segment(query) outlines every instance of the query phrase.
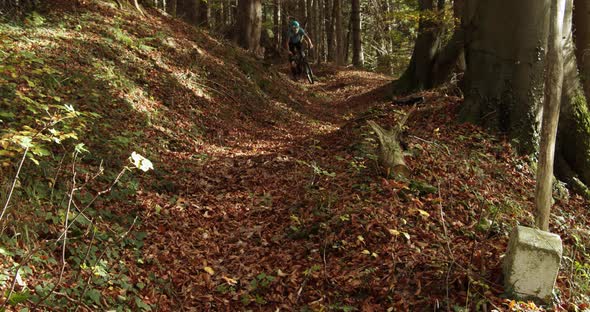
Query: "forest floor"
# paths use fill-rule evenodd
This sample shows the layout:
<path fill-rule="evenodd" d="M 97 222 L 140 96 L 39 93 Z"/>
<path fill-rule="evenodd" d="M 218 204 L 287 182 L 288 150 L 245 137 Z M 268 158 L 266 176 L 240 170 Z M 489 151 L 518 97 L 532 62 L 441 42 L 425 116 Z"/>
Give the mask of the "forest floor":
<path fill-rule="evenodd" d="M 171 280 L 171 295 L 156 299 L 165 311 L 179 305 L 187 310 L 236 310 L 369 311 L 492 310 L 544 310 L 533 303 L 516 302 L 503 298 L 501 263 L 510 231 L 516 224 L 532 224 L 534 177 L 527 160 L 517 156 L 506 141 L 472 125 L 455 122 L 461 98 L 444 94 L 452 89 L 413 94 L 425 98 L 409 118 L 403 139 L 407 147 L 406 159 L 413 174 L 402 181 L 386 178 L 377 164 L 376 136 L 366 124 L 369 119 L 391 128 L 412 108 L 387 101 L 391 77 L 352 69 L 323 66 L 315 70 L 320 82 L 314 85 L 303 84 L 302 118 L 233 132 L 219 139 L 223 145 L 202 145 L 198 150 L 208 156 L 197 168 L 189 164 L 174 170 L 175 182 L 183 189 L 173 194 L 145 193 L 140 198 L 145 211 L 162 210 L 165 214 L 151 214 L 145 221 L 149 236 L 144 253 L 146 259 L 157 259 L 160 275 Z M 576 217 L 583 214 L 585 203 L 581 198 L 564 196 L 554 207 L 557 222 L 551 230 L 564 236 L 567 253 L 575 253 L 577 233 L 583 233 L 587 219 Z M 556 297 L 557 307 L 566 308 L 575 301 L 568 282 L 575 276 L 565 273 L 557 279 L 563 295 Z M 174 166 L 183 162 L 182 155 L 176 159 L 171 155 L 169 159 Z M 288 80 L 285 66 L 276 68 Z M 317 90 L 323 98 L 313 98 Z"/>
<path fill-rule="evenodd" d="M 501 263 L 511 229 L 518 224 L 533 224 L 534 171 L 528 159 L 518 156 L 505 139 L 472 125 L 455 121 L 462 100 L 454 86 L 413 95 L 425 97 L 409 117 L 402 138 L 411 175 L 404 179 L 386 178 L 377 164 L 377 138 L 367 123 L 370 119 L 390 129 L 413 108 L 388 99 L 388 86 L 393 77 L 343 67 L 315 66 L 318 83 L 292 82 L 285 66 L 268 64 L 215 37 L 150 9 L 144 19 L 101 0 L 32 18 L 24 25 L 2 25 L 0 81 L 8 83 L 0 92 L 15 94 L 13 103 L 30 103 L 26 99 L 72 103 L 77 109 L 101 114 L 100 122 L 89 122 L 82 140 L 91 151 L 78 165 L 86 178 L 84 185 L 107 187 L 132 151 L 138 151 L 152 160 L 155 170 L 121 180 L 117 187 L 131 192 L 119 191 L 89 203 L 88 215 L 97 224 L 76 223 L 78 237 L 68 245 L 66 274 L 62 281 L 60 270 L 61 247 L 42 253 L 44 242 L 59 237 L 66 207 L 42 205 L 52 215 L 26 221 L 45 224 L 37 242 L 23 241 L 19 231 L 20 221 L 8 226 L 15 239 L 2 239 L 2 291 L 6 290 L 10 268 L 25 260 L 18 248 L 41 253 L 21 275 L 38 298 L 56 300 L 50 304 L 37 303 L 41 308 L 61 310 L 79 306 L 84 310 L 237 311 L 490 311 L 543 310 L 536 305 L 503 299 Z M 560 234 L 564 242 L 564 259 L 552 310 L 587 308 L 590 269 L 586 247 L 590 239 L 587 201 L 556 187 L 551 231 Z M 33 305 L 35 298 L 29 294 L 10 303 L 14 308 Z M 91 168 L 107 166 L 105 179 L 89 179 Z M 24 168 L 22 189 L 27 188 L 27 173 L 35 180 L 36 167 Z M 17 112 L 3 115 L 9 127 L 19 123 Z M 52 288 L 58 277 L 63 290 L 46 296 L 40 294 Z M 14 205 L 26 209 L 25 190 Z M 26 212 L 8 214 L 15 221 Z M 85 193 L 73 200 L 86 203 Z"/>

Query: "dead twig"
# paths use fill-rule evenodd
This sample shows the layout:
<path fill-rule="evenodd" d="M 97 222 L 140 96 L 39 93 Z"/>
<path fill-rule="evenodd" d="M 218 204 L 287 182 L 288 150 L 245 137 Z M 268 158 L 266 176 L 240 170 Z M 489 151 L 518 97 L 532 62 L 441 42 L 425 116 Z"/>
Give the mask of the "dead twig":
<path fill-rule="evenodd" d="M 13 193 L 15 187 L 24 162 L 26 158 L 29 149 L 28 145 L 24 150 L 23 156 L 20 162 L 14 179 L 12 184 L 7 198 L 1 213 L 0 214 L 0 221 L 1 221 L 6 211 Z"/>

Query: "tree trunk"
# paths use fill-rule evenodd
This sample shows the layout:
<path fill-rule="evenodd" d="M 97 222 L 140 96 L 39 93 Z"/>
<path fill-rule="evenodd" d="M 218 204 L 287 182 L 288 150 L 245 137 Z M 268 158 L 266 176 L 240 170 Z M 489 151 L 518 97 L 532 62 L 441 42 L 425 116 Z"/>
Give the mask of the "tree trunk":
<path fill-rule="evenodd" d="M 559 117 L 559 112 L 562 92 L 563 74 L 563 57 L 562 28 L 564 25 L 564 14 L 566 6 L 566 0 L 553 0 L 551 7 L 550 30 L 548 42 L 548 51 L 546 59 L 547 69 L 546 73 L 542 123 L 538 165 L 535 194 L 535 198 L 536 210 L 535 214 L 536 226 L 543 231 L 548 231 L 552 194 L 553 170 L 556 135 Z"/>
<path fill-rule="evenodd" d="M 223 1 L 218 1 L 216 2 L 211 4 L 210 8 L 211 12 L 211 27 L 215 28 L 217 30 L 221 30 L 224 24 L 223 10 L 222 10 L 224 3 Z"/>
<path fill-rule="evenodd" d="M 344 42 L 343 33 L 342 10 L 342 0 L 334 0 L 333 14 L 335 21 L 336 43 L 336 62 L 339 66 L 344 64 Z"/>
<path fill-rule="evenodd" d="M 297 14 L 296 19 L 300 22 L 302 27 L 306 27 L 307 18 L 306 5 L 306 1 L 304 0 L 298 0 L 297 5 Z"/>
<path fill-rule="evenodd" d="M 314 29 L 315 25 L 314 15 L 315 16 L 317 12 L 314 12 L 312 6 L 314 1 L 310 0 L 306 0 L 306 27 L 305 29 L 308 34 L 310 38 L 314 38 L 315 33 Z M 310 51 L 309 52 L 309 56 L 313 58 L 314 56 L 315 58 L 315 49 Z M 315 44 L 318 42 L 314 39 L 312 39 L 313 43 Z"/>
<path fill-rule="evenodd" d="M 334 61 L 335 59 L 334 25 L 333 4 L 334 0 L 324 0 L 325 6 L 325 11 L 326 17 L 325 21 L 327 49 L 327 61 Z"/>
<path fill-rule="evenodd" d="M 361 67 L 364 65 L 364 58 L 362 49 L 361 28 L 361 19 L 360 4 L 360 0 L 352 0 L 352 10 L 351 14 L 352 30 L 352 35 L 353 39 L 352 42 L 353 46 L 352 51 L 353 51 L 352 62 L 354 66 Z"/>
<path fill-rule="evenodd" d="M 169 0 L 168 5 L 168 12 L 171 16 L 176 17 L 177 13 L 177 0 Z"/>
<path fill-rule="evenodd" d="M 281 36 L 282 38 L 281 29 L 281 9 L 280 0 L 274 0 L 273 22 L 273 30 L 275 34 L 275 48 L 278 50 L 282 49 L 281 48 Z"/>
<path fill-rule="evenodd" d="M 467 69 L 465 75 L 465 102 L 460 114 L 462 120 L 476 123 L 506 132 L 522 153 L 529 154 L 537 151 L 540 119 L 540 109 L 543 98 L 545 53 L 549 29 L 548 23 L 550 0 L 500 0 L 496 1 L 474 1 L 474 6 L 467 8 L 469 29 L 466 34 L 466 57 Z"/>
<path fill-rule="evenodd" d="M 238 4 L 237 29 L 234 30 L 235 39 L 240 46 L 255 53 L 259 53 L 262 21 L 262 13 L 261 0 L 239 0 Z"/>
<path fill-rule="evenodd" d="M 590 95 L 590 0 L 574 0 L 573 20 L 575 31 L 576 56 L 582 79 L 584 91 L 587 97 Z"/>
<path fill-rule="evenodd" d="M 578 72 L 578 65 L 576 61 L 574 43 L 571 31 L 564 33 L 565 37 L 564 60 L 564 78 L 563 85 L 562 106 L 559 123 L 557 145 L 561 165 L 556 168 L 558 176 L 572 185 L 577 184 L 576 179 L 587 185 L 590 185 L 590 113 L 587 102 L 587 95 L 585 96 Z M 566 27 L 571 21 L 571 0 L 569 0 L 566 12 Z M 574 11 L 578 9 L 576 6 Z"/>
<path fill-rule="evenodd" d="M 419 24 L 418 36 L 416 40 L 412 56 L 408 67 L 397 82 L 394 85 L 394 93 L 407 93 L 434 87 L 432 69 L 434 65 L 435 59 L 441 48 L 442 39 L 441 36 L 443 32 L 442 23 L 426 18 L 421 18 Z M 444 8 L 444 0 L 440 8 L 435 4 L 435 0 L 419 0 L 420 10 L 423 13 L 430 11 L 441 13 Z"/>
<path fill-rule="evenodd" d="M 230 0 L 230 25 L 236 25 L 234 24 L 238 23 L 238 19 L 240 14 L 238 11 L 239 4 L 240 0 Z"/>
<path fill-rule="evenodd" d="M 318 53 L 317 64 L 320 64 L 324 59 L 326 53 L 325 50 L 325 32 L 324 27 L 325 13 L 323 0 L 315 0 L 314 5 L 315 11 L 318 13 L 317 20 L 316 34 L 317 38 L 315 44 L 317 45 L 316 49 Z"/>
<path fill-rule="evenodd" d="M 199 0 L 198 7 L 198 12 L 197 25 L 206 28 L 210 27 L 209 26 L 209 9 L 208 0 Z"/>

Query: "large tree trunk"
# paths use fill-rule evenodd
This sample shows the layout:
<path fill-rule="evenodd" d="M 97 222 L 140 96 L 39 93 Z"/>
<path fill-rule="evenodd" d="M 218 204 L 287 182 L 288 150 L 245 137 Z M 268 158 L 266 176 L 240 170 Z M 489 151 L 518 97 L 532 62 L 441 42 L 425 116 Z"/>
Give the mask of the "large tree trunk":
<path fill-rule="evenodd" d="M 587 185 L 590 185 L 590 114 L 587 102 L 578 72 L 578 65 L 576 61 L 574 43 L 571 31 L 565 33 L 564 64 L 564 77 L 563 86 L 562 107 L 559 123 L 557 149 L 562 161 L 558 161 L 558 176 L 574 186 L 577 179 Z M 571 0 L 569 0 L 566 21 L 571 23 Z M 576 6 L 574 11 L 578 9 Z"/>
<path fill-rule="evenodd" d="M 352 10 L 351 14 L 353 45 L 352 52 L 353 50 L 352 62 L 354 66 L 360 67 L 364 65 L 364 58 L 362 49 L 361 28 L 361 21 L 360 0 L 352 0 Z"/>
<path fill-rule="evenodd" d="M 234 31 L 234 35 L 237 42 L 243 48 L 258 54 L 260 47 L 260 42 L 262 22 L 262 11 L 261 0 L 238 0 L 238 14 L 236 23 L 237 27 Z"/>
<path fill-rule="evenodd" d="M 394 93 L 406 93 L 426 89 L 433 87 L 433 80 L 432 69 L 437 55 L 442 46 L 442 38 L 443 28 L 440 22 L 430 19 L 421 17 L 419 24 L 419 32 L 415 44 L 412 56 L 408 67 L 399 80 L 394 83 Z M 444 1 L 439 1 L 438 6 L 435 0 L 419 0 L 420 9 L 423 13 L 429 11 L 441 13 L 444 8 Z"/>
<path fill-rule="evenodd" d="M 502 0 L 500 1 L 468 1 L 467 13 L 469 18 L 466 39 L 466 51 L 467 69 L 465 77 L 465 89 L 466 99 L 460 114 L 464 119 L 504 131 L 512 138 L 522 153 L 529 154 L 538 151 L 539 119 L 543 97 L 544 83 L 545 52 L 547 45 L 550 0 L 524 0 L 516 2 Z M 564 19 L 563 76 L 563 83 L 556 149 L 556 175 L 570 184 L 577 191 L 587 196 L 590 194 L 584 184 L 590 185 L 590 113 L 578 71 L 579 67 L 583 78 L 586 73 L 583 66 L 578 67 L 575 54 L 584 47 L 574 48 L 574 39 L 572 33 L 572 16 L 573 0 L 567 0 Z M 503 23 L 498 23 L 498 16 L 503 16 Z M 578 20 L 578 30 L 585 21 Z M 575 8 L 585 10 L 583 5 Z"/>
<path fill-rule="evenodd" d="M 549 29 L 548 24 L 550 0 L 499 0 L 497 1 L 473 1 L 468 3 L 474 5 L 467 8 L 469 28 L 466 35 L 466 55 L 467 69 L 465 75 L 465 101 L 461 113 L 461 119 L 506 132 L 522 153 L 529 154 L 537 151 L 541 104 L 543 99 L 545 54 Z"/>
<path fill-rule="evenodd" d="M 582 79 L 584 91 L 587 97 L 590 93 L 590 0 L 574 0 L 573 22 L 575 30 L 575 34 L 576 56 Z"/>

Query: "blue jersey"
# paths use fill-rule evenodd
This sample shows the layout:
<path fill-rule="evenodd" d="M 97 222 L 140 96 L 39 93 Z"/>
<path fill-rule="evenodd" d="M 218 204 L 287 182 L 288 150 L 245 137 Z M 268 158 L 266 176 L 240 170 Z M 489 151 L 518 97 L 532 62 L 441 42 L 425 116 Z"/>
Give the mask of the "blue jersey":
<path fill-rule="evenodd" d="M 288 32 L 289 42 L 295 44 L 300 43 L 305 35 L 305 32 L 303 28 L 299 28 L 299 29 L 296 33 L 291 29 L 290 28 Z"/>

